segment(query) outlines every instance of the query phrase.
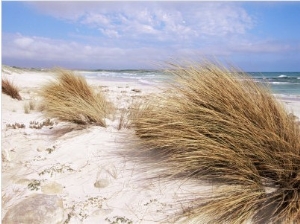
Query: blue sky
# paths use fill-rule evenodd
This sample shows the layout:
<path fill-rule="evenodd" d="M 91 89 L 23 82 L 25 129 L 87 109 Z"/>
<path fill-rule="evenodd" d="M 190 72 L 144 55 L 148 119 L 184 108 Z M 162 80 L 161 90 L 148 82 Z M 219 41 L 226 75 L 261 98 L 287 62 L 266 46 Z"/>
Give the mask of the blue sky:
<path fill-rule="evenodd" d="M 57 66 L 73 69 L 144 69 L 159 68 L 163 62 L 175 60 L 197 61 L 203 57 L 212 57 L 222 62 L 230 63 L 246 71 L 300 71 L 300 2 L 206 2 L 196 1 L 188 2 L 184 1 L 130 2 L 123 1 L 119 2 L 110 1 L 74 2 L 37 1 L 29 2 L 10 2 L 2 1 L 2 64 L 25 67 L 46 67 L 51 68 Z"/>

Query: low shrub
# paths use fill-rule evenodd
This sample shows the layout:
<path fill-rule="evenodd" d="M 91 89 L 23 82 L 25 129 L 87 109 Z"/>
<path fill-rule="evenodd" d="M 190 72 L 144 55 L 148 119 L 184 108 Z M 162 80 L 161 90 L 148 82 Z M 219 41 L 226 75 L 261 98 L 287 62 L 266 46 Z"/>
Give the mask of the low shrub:
<path fill-rule="evenodd" d="M 106 116 L 111 112 L 112 106 L 106 99 L 105 95 L 101 93 L 96 94 L 92 88 L 87 83 L 84 77 L 75 74 L 71 71 L 60 69 L 56 70 L 57 74 L 56 80 L 42 87 L 40 94 L 43 99 L 43 112 L 49 117 L 57 118 L 63 121 L 67 121 L 82 124 L 94 124 L 106 127 L 105 120 Z"/>

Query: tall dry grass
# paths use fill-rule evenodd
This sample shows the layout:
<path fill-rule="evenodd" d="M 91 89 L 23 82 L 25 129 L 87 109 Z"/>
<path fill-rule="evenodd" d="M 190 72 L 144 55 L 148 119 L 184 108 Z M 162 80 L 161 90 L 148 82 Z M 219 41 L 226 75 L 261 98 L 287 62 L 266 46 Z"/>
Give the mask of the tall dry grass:
<path fill-rule="evenodd" d="M 18 100 L 22 100 L 21 96 L 20 96 L 18 87 L 11 82 L 11 81 L 6 78 L 2 78 L 2 92 L 7 95 L 11 96 L 13 98 Z"/>
<path fill-rule="evenodd" d="M 283 107 L 266 88 L 255 82 L 245 74 L 233 69 L 227 69 L 218 64 L 209 63 L 195 64 L 186 67 L 173 65 L 169 72 L 173 74 L 177 79 L 166 94 L 157 96 L 153 100 L 146 103 L 132 121 L 136 130 L 136 135 L 140 138 L 143 149 L 156 155 L 167 176 L 183 178 L 194 178 L 212 183 L 221 189 L 210 196 L 193 200 L 194 206 L 192 210 L 181 215 L 187 216 L 188 223 L 245 223 L 250 220 L 256 223 L 299 223 L 300 217 L 300 133 L 299 126 Z"/>
<path fill-rule="evenodd" d="M 91 123 L 106 127 L 105 119 L 112 110 L 112 105 L 106 99 L 105 95 L 101 93 L 96 94 L 91 86 L 88 85 L 84 77 L 75 74 L 71 71 L 60 69 L 56 70 L 57 75 L 56 80 L 51 82 L 41 88 L 40 95 L 42 96 L 43 106 L 43 111 L 47 117 L 57 118 L 63 121 L 67 121 L 80 124 L 91 124 Z"/>

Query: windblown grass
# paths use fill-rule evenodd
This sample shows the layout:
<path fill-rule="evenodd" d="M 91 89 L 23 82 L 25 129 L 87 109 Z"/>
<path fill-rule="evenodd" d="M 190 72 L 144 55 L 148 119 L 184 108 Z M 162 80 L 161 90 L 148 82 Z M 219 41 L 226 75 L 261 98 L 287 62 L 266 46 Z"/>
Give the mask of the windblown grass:
<path fill-rule="evenodd" d="M 18 87 L 13 84 L 12 82 L 5 78 L 2 78 L 2 92 L 7 95 L 11 96 L 13 99 L 22 100 L 21 96 L 20 96 Z"/>
<path fill-rule="evenodd" d="M 48 117 L 55 118 L 65 121 L 81 124 L 94 124 L 106 127 L 105 119 L 112 109 L 112 105 L 107 101 L 105 95 L 101 93 L 96 94 L 83 77 L 75 74 L 71 71 L 61 69 L 57 69 L 57 75 L 56 80 L 51 82 L 47 85 L 43 86 L 40 93 L 43 99 L 43 111 Z"/>
<path fill-rule="evenodd" d="M 245 74 L 233 69 L 229 70 L 217 64 L 208 63 L 184 67 L 173 64 L 170 72 L 178 78 L 167 94 L 159 96 L 144 105 L 133 121 L 137 136 L 141 139 L 143 147 L 147 152 L 151 151 L 158 157 L 166 175 L 173 177 L 194 178 L 212 183 L 222 188 L 211 196 L 193 201 L 195 205 L 191 211 L 182 215 L 187 216 L 190 223 L 245 223 L 250 220 L 256 223 L 297 223 L 300 219 L 300 133 L 299 126 L 295 121 L 265 87 L 255 82 Z"/>

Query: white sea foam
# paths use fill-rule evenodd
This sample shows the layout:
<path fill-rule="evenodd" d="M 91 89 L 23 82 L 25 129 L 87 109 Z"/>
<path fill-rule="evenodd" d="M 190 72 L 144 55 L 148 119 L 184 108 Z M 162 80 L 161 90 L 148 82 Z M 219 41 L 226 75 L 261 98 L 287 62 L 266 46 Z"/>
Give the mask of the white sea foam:
<path fill-rule="evenodd" d="M 280 75 L 277 77 L 282 78 L 287 78 L 289 76 L 285 75 Z"/>
<path fill-rule="evenodd" d="M 285 85 L 289 83 L 287 82 L 270 82 L 270 84 L 277 85 Z"/>
<path fill-rule="evenodd" d="M 142 79 L 139 79 L 138 82 L 145 85 L 153 85 L 154 83 L 153 82 Z"/>

